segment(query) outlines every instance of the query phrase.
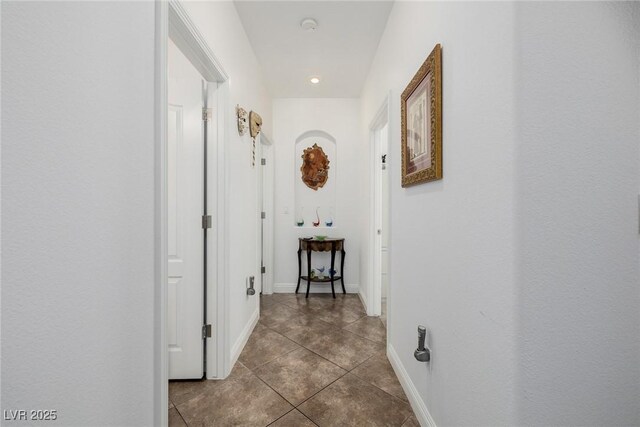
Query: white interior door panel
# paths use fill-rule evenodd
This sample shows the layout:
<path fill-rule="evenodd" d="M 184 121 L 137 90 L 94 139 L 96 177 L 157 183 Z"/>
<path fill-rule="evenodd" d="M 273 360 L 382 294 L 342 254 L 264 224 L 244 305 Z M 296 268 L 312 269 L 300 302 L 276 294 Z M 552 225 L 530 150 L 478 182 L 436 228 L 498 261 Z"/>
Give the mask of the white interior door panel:
<path fill-rule="evenodd" d="M 169 379 L 187 379 L 203 377 L 204 344 L 202 329 L 204 318 L 204 237 L 201 220 L 204 210 L 204 147 L 202 114 L 203 102 L 203 77 L 170 39 L 168 47 L 168 97 L 169 101 L 168 134 L 168 261 L 168 323 Z"/>

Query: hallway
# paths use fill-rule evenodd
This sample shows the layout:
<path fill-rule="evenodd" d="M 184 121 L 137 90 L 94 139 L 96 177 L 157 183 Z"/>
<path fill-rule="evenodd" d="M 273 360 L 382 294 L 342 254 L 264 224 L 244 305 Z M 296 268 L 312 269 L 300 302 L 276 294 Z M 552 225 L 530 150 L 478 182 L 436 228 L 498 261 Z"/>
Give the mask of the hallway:
<path fill-rule="evenodd" d="M 169 383 L 169 426 L 195 425 L 220 426 L 235 425 L 250 426 L 338 426 L 353 425 L 418 426 L 417 422 L 385 353 L 386 331 L 386 318 L 367 317 L 358 295 L 338 294 L 335 300 L 328 294 L 313 294 L 306 300 L 302 294 L 275 294 L 261 296 L 261 318 L 228 379 L 221 381 L 175 381 Z"/>

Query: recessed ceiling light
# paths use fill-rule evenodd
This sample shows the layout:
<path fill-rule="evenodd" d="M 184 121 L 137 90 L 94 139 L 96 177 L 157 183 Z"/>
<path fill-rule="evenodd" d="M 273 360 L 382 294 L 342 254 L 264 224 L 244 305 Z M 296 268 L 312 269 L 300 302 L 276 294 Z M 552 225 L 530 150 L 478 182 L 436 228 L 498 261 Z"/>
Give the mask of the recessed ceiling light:
<path fill-rule="evenodd" d="M 316 20 L 312 18 L 306 18 L 301 21 L 300 26 L 304 31 L 306 31 L 311 32 L 316 30 L 318 25 Z"/>
<path fill-rule="evenodd" d="M 316 76 L 311 76 L 313 77 L 310 77 L 309 81 L 313 84 L 318 84 L 320 82 L 320 78 Z"/>

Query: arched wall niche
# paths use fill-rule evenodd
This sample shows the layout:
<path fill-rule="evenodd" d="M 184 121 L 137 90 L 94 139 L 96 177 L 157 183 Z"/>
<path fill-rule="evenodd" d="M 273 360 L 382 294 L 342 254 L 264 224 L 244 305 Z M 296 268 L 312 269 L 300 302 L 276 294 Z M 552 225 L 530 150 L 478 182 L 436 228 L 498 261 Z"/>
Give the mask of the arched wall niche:
<path fill-rule="evenodd" d="M 336 212 L 336 181 L 338 164 L 336 139 L 330 134 L 322 130 L 315 130 L 304 131 L 295 140 L 295 156 L 294 171 L 295 201 L 294 226 L 301 228 L 325 229 L 322 234 L 328 229 L 335 227 L 337 223 Z M 303 154 L 306 149 L 311 147 L 315 144 L 322 149 L 329 161 L 328 179 L 323 186 L 315 190 L 306 185 L 302 178 L 301 166 L 303 165 Z M 320 223 L 316 228 L 313 224 L 318 221 L 319 216 Z"/>

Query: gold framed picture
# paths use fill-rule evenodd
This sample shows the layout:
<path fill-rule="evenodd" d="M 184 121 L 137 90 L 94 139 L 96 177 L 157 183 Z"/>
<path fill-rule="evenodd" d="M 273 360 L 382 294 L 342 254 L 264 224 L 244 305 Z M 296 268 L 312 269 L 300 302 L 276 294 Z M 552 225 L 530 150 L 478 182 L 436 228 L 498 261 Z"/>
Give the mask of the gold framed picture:
<path fill-rule="evenodd" d="M 442 179 L 442 76 L 441 45 L 437 44 L 401 95 L 401 127 L 402 187 Z"/>

